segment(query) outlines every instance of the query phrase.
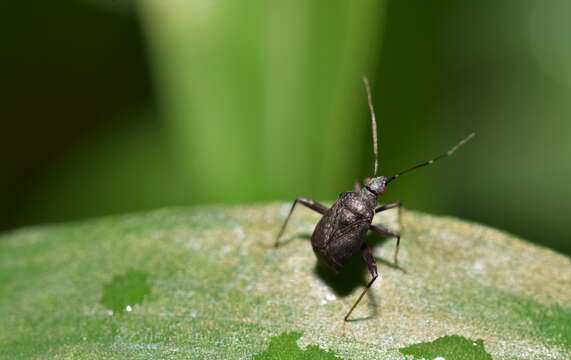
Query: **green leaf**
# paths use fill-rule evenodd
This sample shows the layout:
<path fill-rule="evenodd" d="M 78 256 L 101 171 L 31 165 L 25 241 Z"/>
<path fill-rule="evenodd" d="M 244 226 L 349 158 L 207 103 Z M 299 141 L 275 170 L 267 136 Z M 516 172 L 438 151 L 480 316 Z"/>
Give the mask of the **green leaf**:
<path fill-rule="evenodd" d="M 416 359 L 445 359 L 452 360 L 456 359 L 471 360 L 492 360 L 491 356 L 485 351 L 482 340 L 473 341 L 457 335 L 441 337 L 432 342 L 416 344 L 400 349 L 400 352 L 405 355 L 412 355 Z"/>
<path fill-rule="evenodd" d="M 104 285 L 101 303 L 107 308 L 115 313 L 123 313 L 124 311 L 131 312 L 133 305 L 142 303 L 145 297 L 150 294 L 150 286 L 147 279 L 148 275 L 147 273 L 131 269 L 124 275 L 116 275 L 110 283 Z"/>
<path fill-rule="evenodd" d="M 400 226 L 395 213 L 383 213 L 374 220 L 403 233 L 398 267 L 391 263 L 395 246 L 393 239 L 366 238 L 373 245 L 381 276 L 353 313 L 353 321 L 343 323 L 343 317 L 370 277 L 359 255 L 337 277 L 318 267 L 308 238 L 320 216 L 304 208 L 295 211 L 280 248 L 272 248 L 274 238 L 289 209 L 289 204 L 173 209 L 90 220 L 82 222 L 20 229 L 0 237 L 0 358 L 190 358 L 194 359 L 299 358 L 403 359 L 412 356 L 466 359 L 471 355 L 465 345 L 475 343 L 479 353 L 497 359 L 568 359 L 571 351 L 571 260 L 548 249 L 540 248 L 493 229 L 459 220 L 403 211 Z"/>
<path fill-rule="evenodd" d="M 299 348 L 297 341 L 302 335 L 301 333 L 291 332 L 292 333 L 287 333 L 271 338 L 270 343 L 267 350 L 260 354 L 254 356 L 254 360 L 265 360 L 288 359 L 308 359 L 306 360 L 314 359 L 331 360 L 340 359 L 335 354 L 326 352 L 320 349 L 319 347 L 312 345 L 303 350 Z"/>

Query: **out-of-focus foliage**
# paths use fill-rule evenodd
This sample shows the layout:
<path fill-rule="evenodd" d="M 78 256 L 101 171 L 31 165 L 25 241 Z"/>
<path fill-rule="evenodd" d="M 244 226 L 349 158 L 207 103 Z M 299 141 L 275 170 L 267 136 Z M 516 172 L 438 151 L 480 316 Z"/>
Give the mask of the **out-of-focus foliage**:
<path fill-rule="evenodd" d="M 364 72 L 371 76 L 378 117 L 382 173 L 389 174 L 439 153 L 473 130 L 478 133 L 476 140 L 447 161 L 399 179 L 387 194 L 387 201 L 399 199 L 412 208 L 461 216 L 506 229 L 548 246 L 571 253 L 568 215 L 571 211 L 570 121 L 571 65 L 569 6 L 566 1 L 540 2 L 530 0 L 480 1 L 476 3 L 404 1 L 205 1 L 143 0 L 125 6 L 103 0 L 43 4 L 32 9 L 18 2 L 5 2 L 2 6 L 4 47 L 0 65 L 7 74 L 3 87 L 7 104 L 0 109 L 2 158 L 1 192 L 3 228 L 44 221 L 55 221 L 147 208 L 208 202 L 245 202 L 292 199 L 299 195 L 329 200 L 351 187 L 354 180 L 371 174 L 371 146 L 366 103 L 360 77 Z"/>
<path fill-rule="evenodd" d="M 368 126 L 363 115 L 366 108 L 360 78 L 362 73 L 369 73 L 376 57 L 383 12 L 382 2 L 375 0 L 344 1 L 311 1 L 301 0 L 270 2 L 260 0 L 207 2 L 201 1 L 182 2 L 146 0 L 139 2 L 147 41 L 150 49 L 165 122 L 188 179 L 193 200 L 215 202 L 265 200 L 291 197 L 295 192 L 307 193 L 320 198 L 331 198 L 341 189 L 347 187 L 358 174 L 362 146 L 371 146 L 361 143 Z"/>

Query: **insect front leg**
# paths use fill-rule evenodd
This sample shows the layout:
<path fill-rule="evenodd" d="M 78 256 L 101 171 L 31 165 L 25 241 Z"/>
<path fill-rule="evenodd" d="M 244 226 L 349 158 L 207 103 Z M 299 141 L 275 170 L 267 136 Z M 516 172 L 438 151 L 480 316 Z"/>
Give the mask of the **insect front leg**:
<path fill-rule="evenodd" d="M 376 208 L 375 210 L 375 214 L 383 211 L 395 208 L 399 208 L 399 218 L 400 216 L 400 208 L 402 207 L 402 203 L 400 201 L 398 202 L 385 204 Z"/>
<path fill-rule="evenodd" d="M 361 246 L 362 256 L 367 265 L 372 278 L 351 308 L 344 318 L 344 321 L 348 321 L 348 318 L 359 303 L 365 294 L 369 289 L 378 276 L 377 267 L 375 259 L 369 246 L 365 242 Z"/>
<path fill-rule="evenodd" d="M 376 229 L 370 228 L 374 231 L 383 236 L 389 236 L 396 237 L 397 241 L 394 258 L 394 262 L 398 267 L 398 255 L 400 243 L 400 234 L 395 233 L 381 226 L 376 226 L 382 229 L 382 233 Z M 385 204 L 376 208 L 375 210 L 375 214 L 381 212 L 394 208 L 398 208 L 398 221 L 400 225 L 401 217 L 402 202 L 398 202 Z"/>
<path fill-rule="evenodd" d="M 380 225 L 374 225 L 370 224 L 369 229 L 382 236 L 396 237 L 397 241 L 396 246 L 394 257 L 394 262 L 397 267 L 398 265 L 398 256 L 400 241 L 400 234 L 392 231 Z"/>
<path fill-rule="evenodd" d="M 283 234 L 285 230 L 289 220 L 297 204 L 300 203 L 305 206 L 323 215 L 329 209 L 321 204 L 311 199 L 304 198 L 299 196 L 294 202 L 282 226 L 274 244 L 274 248 L 279 246 L 279 240 Z"/>

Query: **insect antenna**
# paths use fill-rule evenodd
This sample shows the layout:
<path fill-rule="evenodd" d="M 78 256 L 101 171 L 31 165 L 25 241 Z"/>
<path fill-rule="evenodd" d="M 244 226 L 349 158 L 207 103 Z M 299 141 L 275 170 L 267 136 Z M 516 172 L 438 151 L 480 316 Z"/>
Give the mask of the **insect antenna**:
<path fill-rule="evenodd" d="M 455 152 L 462 146 L 465 144 L 475 136 L 475 133 L 471 133 L 470 135 L 465 138 L 449 150 L 446 152 L 432 159 L 416 165 L 411 167 L 392 176 L 388 179 L 387 184 L 404 174 L 425 166 L 430 165 L 439 160 L 445 157 L 451 156 Z"/>
<path fill-rule="evenodd" d="M 368 78 L 365 76 L 363 76 L 362 79 L 364 83 L 367 95 L 369 111 L 370 111 L 372 131 L 372 135 L 373 151 L 375 159 L 374 160 L 374 172 L 373 177 L 376 177 L 378 173 L 378 149 L 377 130 L 377 126 L 375 113 L 374 108 L 372 102 L 372 98 L 370 86 Z"/>

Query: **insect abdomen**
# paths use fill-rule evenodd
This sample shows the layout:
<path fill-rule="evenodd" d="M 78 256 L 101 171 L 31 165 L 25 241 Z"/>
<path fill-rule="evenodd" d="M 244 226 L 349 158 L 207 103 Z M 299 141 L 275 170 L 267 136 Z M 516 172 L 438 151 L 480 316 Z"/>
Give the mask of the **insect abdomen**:
<path fill-rule="evenodd" d="M 364 237 L 369 227 L 372 217 L 372 213 L 367 211 L 367 207 L 355 193 L 344 193 L 332 207 L 323 217 L 317 225 L 312 236 L 312 244 L 314 251 L 319 258 L 336 271 L 346 264 L 355 253 L 359 252 Z"/>

